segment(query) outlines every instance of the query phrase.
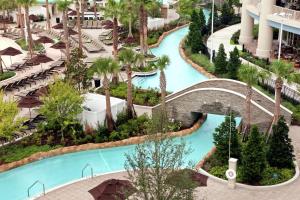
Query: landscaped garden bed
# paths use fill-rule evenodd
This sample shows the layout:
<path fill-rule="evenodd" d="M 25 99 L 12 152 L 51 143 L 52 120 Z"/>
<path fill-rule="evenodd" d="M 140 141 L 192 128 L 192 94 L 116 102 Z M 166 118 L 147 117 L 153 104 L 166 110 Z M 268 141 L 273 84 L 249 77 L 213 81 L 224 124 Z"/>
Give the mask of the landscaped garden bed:
<path fill-rule="evenodd" d="M 9 72 L 5 72 L 2 74 L 0 74 L 0 81 L 2 81 L 10 78 L 16 75 L 16 73 L 14 72 L 7 71 Z"/>
<path fill-rule="evenodd" d="M 28 51 L 28 45 L 25 40 L 26 39 L 18 39 L 20 40 L 16 40 L 16 43 L 20 46 L 22 50 Z M 34 44 L 33 47 L 34 45 L 33 50 L 35 51 L 39 51 L 37 52 L 44 50 L 44 46 L 43 45 L 38 43 L 39 44 Z"/>

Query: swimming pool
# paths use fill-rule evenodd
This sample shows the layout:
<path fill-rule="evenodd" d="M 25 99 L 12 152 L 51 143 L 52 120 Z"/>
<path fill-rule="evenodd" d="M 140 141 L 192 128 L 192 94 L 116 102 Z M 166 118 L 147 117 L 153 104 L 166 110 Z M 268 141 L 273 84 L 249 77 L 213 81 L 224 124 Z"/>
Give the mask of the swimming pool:
<path fill-rule="evenodd" d="M 170 63 L 165 70 L 167 86 L 167 91 L 172 92 L 178 91 L 197 83 L 208 79 L 207 77 L 200 73 L 196 70 L 181 57 L 179 51 L 179 45 L 182 39 L 187 35 L 188 31 L 188 27 L 186 27 L 176 31 L 172 33 L 166 37 L 164 39 L 161 43 L 157 48 L 153 48 L 150 50 L 155 56 L 159 56 L 166 55 L 170 58 Z M 152 76 L 142 77 L 137 76 L 133 78 L 133 84 L 138 87 L 145 89 L 152 88 L 159 88 L 159 80 L 160 72 Z M 205 9 L 203 11 L 207 21 L 209 17 L 209 10 Z"/>
<path fill-rule="evenodd" d="M 48 190 L 55 187 L 81 178 L 81 172 L 83 167 L 88 163 L 93 167 L 95 174 L 99 174 L 117 171 L 124 170 L 125 153 L 133 153 L 135 145 L 85 151 L 57 156 L 38 161 L 10 170 L 6 172 L 0 173 L 0 200 L 23 200 L 27 198 L 27 189 L 34 181 L 39 180 L 45 184 L 46 190 Z M 191 135 L 185 136 L 183 137 L 186 142 L 193 151 L 186 160 L 196 163 L 200 161 L 203 156 L 213 147 L 213 138 L 212 134 L 217 126 L 224 120 L 224 116 L 216 115 L 208 115 L 206 122 L 196 131 Z M 37 185 L 32 189 L 31 194 L 36 195 L 43 192 L 41 186 Z M 90 176 L 89 170 L 86 170 L 86 176 Z"/>

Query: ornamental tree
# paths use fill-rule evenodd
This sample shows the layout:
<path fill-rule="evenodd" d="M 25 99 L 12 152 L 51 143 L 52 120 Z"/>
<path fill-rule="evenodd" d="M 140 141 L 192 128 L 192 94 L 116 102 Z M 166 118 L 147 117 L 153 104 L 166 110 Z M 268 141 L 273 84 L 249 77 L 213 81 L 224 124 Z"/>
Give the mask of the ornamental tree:
<path fill-rule="evenodd" d="M 237 48 L 235 47 L 233 51 L 231 52 L 230 53 L 230 57 L 228 62 L 227 67 L 229 78 L 233 79 L 237 79 L 238 69 L 240 68 L 241 64 L 241 62 L 239 58 L 239 52 Z"/>
<path fill-rule="evenodd" d="M 254 126 L 251 131 L 249 138 L 243 149 L 242 154 L 242 177 L 245 182 L 250 183 L 256 183 L 261 180 L 263 172 L 266 166 L 266 156 L 265 145 L 262 134 L 261 134 L 256 126 Z"/>
<path fill-rule="evenodd" d="M 224 122 L 220 124 L 220 126 L 216 128 L 214 134 L 213 133 L 214 142 L 216 149 L 215 156 L 216 154 L 217 159 L 221 161 L 222 163 L 227 164 L 229 157 L 229 139 L 231 138 L 230 156 L 236 158 L 240 160 L 241 158 L 241 148 L 238 136 L 238 131 L 236 128 L 236 122 L 233 116 L 231 115 L 225 117 L 225 121 Z"/>
<path fill-rule="evenodd" d="M 225 52 L 225 49 L 223 44 L 220 44 L 218 52 L 214 62 L 215 66 L 215 73 L 218 74 L 226 74 L 227 72 L 227 56 Z"/>
<path fill-rule="evenodd" d="M 293 160 L 294 156 L 293 151 L 294 151 L 293 147 L 291 143 L 291 140 L 288 135 L 289 129 L 287 125 L 283 116 L 281 116 L 278 121 L 277 124 L 273 125 L 272 131 L 272 135 L 269 142 L 271 144 L 267 153 L 267 159 L 270 165 L 270 166 L 274 167 L 283 168 L 292 168 L 294 167 Z"/>
<path fill-rule="evenodd" d="M 232 19 L 234 15 L 234 11 L 232 7 L 228 2 L 224 2 L 221 9 L 221 14 L 220 19 L 221 23 L 226 25 L 229 24 Z"/>

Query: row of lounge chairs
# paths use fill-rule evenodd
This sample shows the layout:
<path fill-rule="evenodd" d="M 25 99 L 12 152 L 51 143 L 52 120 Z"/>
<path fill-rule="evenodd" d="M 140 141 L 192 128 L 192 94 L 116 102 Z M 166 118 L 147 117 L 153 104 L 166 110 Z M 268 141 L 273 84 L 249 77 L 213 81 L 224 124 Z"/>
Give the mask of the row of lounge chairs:
<path fill-rule="evenodd" d="M 111 29 L 107 30 L 106 30 L 102 32 L 99 36 L 99 40 L 105 44 L 106 45 L 112 45 L 113 43 L 112 38 L 113 40 L 113 33 L 112 35 L 113 30 Z"/>
<path fill-rule="evenodd" d="M 36 34 L 39 33 L 43 32 L 45 29 L 45 27 L 41 25 L 35 24 L 33 24 L 31 28 L 32 33 Z"/>
<path fill-rule="evenodd" d="M 2 35 L 3 37 L 7 37 L 11 39 L 16 40 L 21 38 L 21 31 L 20 29 L 8 28 L 5 34 L 4 32 Z"/>

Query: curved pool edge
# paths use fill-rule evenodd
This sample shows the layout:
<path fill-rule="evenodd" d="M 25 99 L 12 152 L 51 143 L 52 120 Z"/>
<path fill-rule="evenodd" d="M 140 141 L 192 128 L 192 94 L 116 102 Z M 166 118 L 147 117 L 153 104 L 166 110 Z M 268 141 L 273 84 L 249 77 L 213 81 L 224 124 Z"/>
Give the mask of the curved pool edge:
<path fill-rule="evenodd" d="M 45 152 L 39 152 L 31 155 L 31 156 L 24 158 L 21 160 L 10 163 L 4 164 L 5 165 L 0 165 L 0 173 L 31 163 L 35 162 L 40 160 L 49 158 L 66 154 L 73 153 L 90 150 L 110 148 L 113 147 L 120 147 L 130 145 L 139 144 L 146 141 L 147 139 L 147 135 L 142 135 L 144 136 L 139 136 L 133 137 L 118 141 L 101 143 L 89 143 L 80 145 L 76 145 L 67 147 L 63 147 L 52 150 Z M 192 134 L 194 132 L 200 128 L 207 118 L 205 117 L 196 122 L 192 127 L 175 132 L 171 132 L 167 133 L 168 137 L 180 137 Z"/>

